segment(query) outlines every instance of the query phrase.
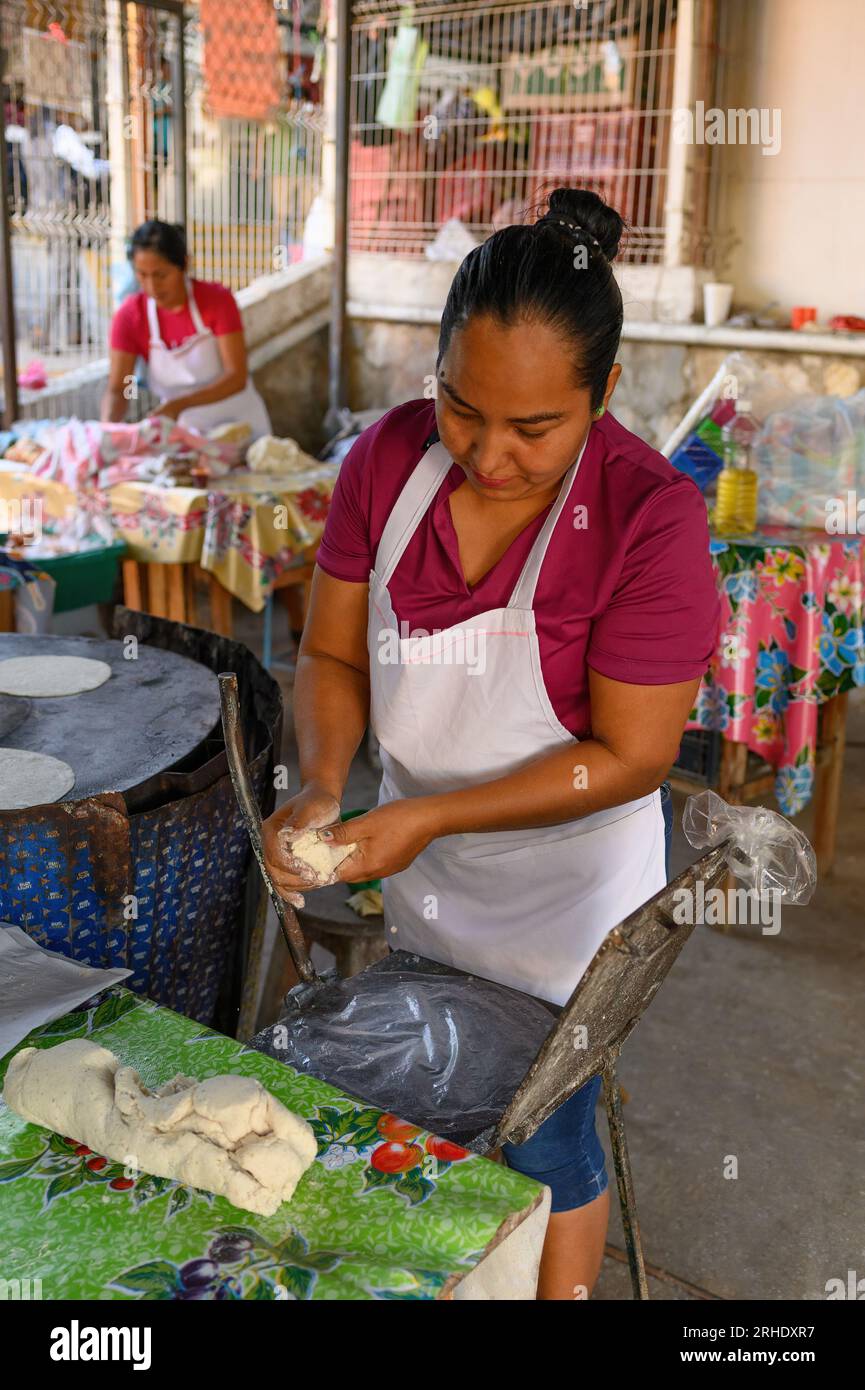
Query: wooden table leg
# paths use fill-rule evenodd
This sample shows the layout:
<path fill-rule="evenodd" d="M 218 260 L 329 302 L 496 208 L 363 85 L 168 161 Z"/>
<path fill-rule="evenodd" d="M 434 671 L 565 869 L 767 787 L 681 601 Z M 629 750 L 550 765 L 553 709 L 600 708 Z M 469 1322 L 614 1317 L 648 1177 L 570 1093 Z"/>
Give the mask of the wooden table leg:
<path fill-rule="evenodd" d="M 192 626 L 198 626 L 198 598 L 196 584 L 196 566 L 192 563 L 187 563 L 182 566 L 184 579 L 185 596 L 186 622 Z"/>
<path fill-rule="evenodd" d="M 184 566 L 180 564 L 170 564 L 165 566 L 168 592 L 167 597 L 168 616 L 171 620 L 183 623 L 187 622 L 186 613 L 186 600 L 184 580 Z"/>
<path fill-rule="evenodd" d="M 150 562 L 147 566 L 148 588 L 148 611 L 154 616 L 165 618 L 169 617 L 166 587 L 166 566 L 158 562 Z"/>
<path fill-rule="evenodd" d="M 124 602 L 125 606 L 133 610 L 141 612 L 146 610 L 143 592 L 143 584 L 142 567 L 138 561 L 131 559 L 123 559 L 122 564 L 122 571 Z"/>
<path fill-rule="evenodd" d="M 815 780 L 814 815 L 812 842 L 821 876 L 831 873 L 834 864 L 838 815 L 846 740 L 846 721 L 848 701 L 848 691 L 831 698 L 822 708 L 820 745 L 825 749 L 824 760 L 818 760 Z"/>
<path fill-rule="evenodd" d="M 15 630 L 15 615 L 14 590 L 0 590 L 0 632 L 11 632 Z"/>
<path fill-rule="evenodd" d="M 232 597 L 213 574 L 207 574 L 210 602 L 210 630 L 227 637 L 232 637 Z"/>
<path fill-rule="evenodd" d="M 722 738 L 721 755 L 718 790 L 720 795 L 731 805 L 742 805 L 745 799 L 743 790 L 747 779 L 748 744 Z M 730 902 L 730 890 L 736 888 L 736 878 L 729 871 L 719 886 L 725 894 L 725 901 Z M 713 929 L 723 932 L 727 931 L 731 924 L 726 920 L 713 925 Z"/>
<path fill-rule="evenodd" d="M 743 798 L 742 789 L 746 781 L 748 749 L 747 744 L 739 743 L 723 738 L 722 743 L 719 776 L 719 794 L 731 804 L 741 804 Z"/>

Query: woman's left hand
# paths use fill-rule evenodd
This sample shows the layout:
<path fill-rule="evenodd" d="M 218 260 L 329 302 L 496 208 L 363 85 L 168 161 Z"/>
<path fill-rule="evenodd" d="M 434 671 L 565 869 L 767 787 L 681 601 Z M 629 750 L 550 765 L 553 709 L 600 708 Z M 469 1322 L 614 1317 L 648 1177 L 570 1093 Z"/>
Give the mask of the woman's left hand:
<path fill-rule="evenodd" d="M 359 881 L 390 876 L 408 867 L 422 850 L 426 847 L 437 834 L 428 797 L 417 797 L 396 800 L 362 815 L 319 832 L 333 844 L 357 843 L 357 849 L 338 867 L 337 876 L 339 881 Z"/>
<path fill-rule="evenodd" d="M 176 421 L 183 407 L 181 403 L 177 400 L 163 402 L 156 407 L 152 413 L 156 415 L 163 415 Z"/>

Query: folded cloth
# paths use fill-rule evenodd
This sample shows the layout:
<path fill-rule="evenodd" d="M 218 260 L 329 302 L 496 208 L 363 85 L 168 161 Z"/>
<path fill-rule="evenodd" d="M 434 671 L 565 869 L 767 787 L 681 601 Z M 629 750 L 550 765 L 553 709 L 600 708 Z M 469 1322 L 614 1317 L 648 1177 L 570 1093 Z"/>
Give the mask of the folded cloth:
<path fill-rule="evenodd" d="M 237 455 L 236 446 L 209 440 L 198 431 L 187 429 L 166 416 L 155 415 L 135 424 L 115 424 L 91 420 L 71 419 L 53 431 L 32 467 L 34 475 L 59 481 L 76 493 L 102 485 L 106 471 L 116 466 L 122 470 L 122 477 L 130 477 L 130 458 L 188 451 L 206 465 L 211 474 L 221 476 L 229 470 Z"/>

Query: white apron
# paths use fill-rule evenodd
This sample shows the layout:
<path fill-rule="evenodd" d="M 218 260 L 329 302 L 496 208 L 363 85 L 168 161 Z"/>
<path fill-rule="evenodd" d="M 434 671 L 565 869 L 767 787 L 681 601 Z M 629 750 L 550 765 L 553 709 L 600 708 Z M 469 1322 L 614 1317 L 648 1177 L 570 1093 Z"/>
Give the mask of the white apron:
<path fill-rule="evenodd" d="M 382 882 L 389 943 L 562 1005 L 566 1002 L 608 930 L 665 886 L 664 824 L 659 789 L 642 798 L 574 821 L 543 828 L 448 835 L 434 840 L 407 868 Z M 387 521 L 370 576 L 368 636 L 372 727 L 381 745 L 383 773 L 379 802 L 464 788 L 506 774 L 565 744 L 573 745 L 575 767 L 580 762 L 579 743 L 558 720 L 543 683 L 533 607 L 535 589 L 546 550 L 573 483 L 583 451 L 564 479 L 559 495 L 531 551 L 507 607 L 487 611 L 440 633 L 400 637 L 387 586 L 402 555 L 453 462 L 442 445 L 436 442 L 417 464 Z"/>
<path fill-rule="evenodd" d="M 215 335 L 204 325 L 193 294 L 191 284 L 187 278 L 186 288 L 189 311 L 196 331 L 193 336 L 174 349 L 166 347 L 160 336 L 156 302 L 150 297 L 146 300 L 150 338 L 148 364 L 148 386 L 162 403 L 209 385 L 222 375 L 223 367 Z M 271 433 L 271 423 L 262 399 L 249 376 L 243 390 L 215 403 L 193 407 L 183 411 L 177 420 L 180 425 L 205 433 L 219 425 L 236 421 L 250 423 L 254 439 Z"/>

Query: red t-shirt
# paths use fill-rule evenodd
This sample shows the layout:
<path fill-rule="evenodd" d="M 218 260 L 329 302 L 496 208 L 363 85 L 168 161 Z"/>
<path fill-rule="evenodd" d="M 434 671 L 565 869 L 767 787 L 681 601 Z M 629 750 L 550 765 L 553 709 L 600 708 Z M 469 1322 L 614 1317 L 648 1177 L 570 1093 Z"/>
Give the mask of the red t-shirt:
<path fill-rule="evenodd" d="M 577 738 L 587 737 L 591 729 L 588 668 L 628 684 L 678 683 L 704 674 L 714 649 L 721 614 L 711 560 L 705 502 L 694 482 L 607 413 L 594 424 L 569 498 L 551 537 L 536 589 L 534 603 L 543 675 L 549 698 L 561 723 Z M 434 402 L 422 400 L 399 405 L 362 433 L 342 463 L 317 561 L 330 576 L 349 582 L 367 582 L 388 515 L 435 428 Z M 393 573 L 388 589 L 397 619 L 413 628 L 446 629 L 487 610 L 506 606 L 531 548 L 551 508 L 545 508 L 473 589 L 465 584 L 447 498 L 466 478 L 457 464 L 452 465 Z M 585 504 L 589 525 L 575 531 L 572 507 Z"/>
<path fill-rule="evenodd" d="M 147 310 L 147 296 L 142 290 L 125 299 L 115 313 L 111 324 L 110 345 L 112 350 L 126 352 L 148 359 L 150 335 Z M 240 312 L 231 290 L 221 284 L 191 279 L 191 285 L 197 307 L 205 325 L 216 337 L 243 330 Z M 160 334 L 167 347 L 175 348 L 194 335 L 194 327 L 188 304 L 178 312 L 170 312 L 157 307 Z"/>

